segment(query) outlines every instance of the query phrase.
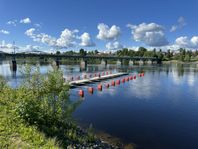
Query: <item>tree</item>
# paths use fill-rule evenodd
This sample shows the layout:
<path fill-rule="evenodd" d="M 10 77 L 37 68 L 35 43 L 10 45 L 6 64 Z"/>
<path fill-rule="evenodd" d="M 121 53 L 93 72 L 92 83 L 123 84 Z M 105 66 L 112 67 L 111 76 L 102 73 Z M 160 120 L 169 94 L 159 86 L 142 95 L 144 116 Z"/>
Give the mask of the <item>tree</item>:
<path fill-rule="evenodd" d="M 139 47 L 138 52 L 138 56 L 139 56 L 143 57 L 145 52 L 147 51 L 147 49 L 143 47 Z"/>
<path fill-rule="evenodd" d="M 81 56 L 86 56 L 87 52 L 83 49 L 81 49 L 80 48 L 79 53 Z"/>
<path fill-rule="evenodd" d="M 184 60 L 185 61 L 189 62 L 191 58 L 190 53 L 186 53 Z"/>
<path fill-rule="evenodd" d="M 56 54 L 59 55 L 62 53 L 60 51 L 56 51 Z"/>
<path fill-rule="evenodd" d="M 96 55 L 99 53 L 98 50 L 95 50 L 94 53 Z"/>

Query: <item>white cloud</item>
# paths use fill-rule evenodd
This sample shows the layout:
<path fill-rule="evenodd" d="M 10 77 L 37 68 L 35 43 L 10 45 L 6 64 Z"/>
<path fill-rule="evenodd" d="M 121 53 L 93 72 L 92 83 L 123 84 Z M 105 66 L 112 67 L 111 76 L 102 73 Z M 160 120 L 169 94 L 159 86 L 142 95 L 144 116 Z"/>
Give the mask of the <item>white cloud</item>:
<path fill-rule="evenodd" d="M 115 25 L 114 25 L 110 27 L 107 25 L 103 23 L 99 23 L 97 29 L 98 27 L 99 32 L 97 36 L 98 39 L 103 40 L 110 40 L 117 39 L 121 33 L 121 31 L 119 27 Z"/>
<path fill-rule="evenodd" d="M 39 46 L 27 45 L 21 49 L 23 50 L 21 51 L 31 52 L 35 51 L 39 51 L 40 49 L 40 47 Z"/>
<path fill-rule="evenodd" d="M 14 48 L 15 48 L 15 52 L 36 52 L 43 51 L 42 47 L 38 46 L 29 45 L 21 46 L 17 46 L 12 43 L 6 43 L 4 40 L 0 42 L 0 51 L 1 51 L 5 52 L 10 53 L 14 52 Z"/>
<path fill-rule="evenodd" d="M 193 46 L 197 47 L 198 45 L 198 36 L 193 36 L 191 39 L 191 41 L 193 45 Z"/>
<path fill-rule="evenodd" d="M 123 45 L 122 45 L 117 41 L 113 42 L 109 42 L 106 44 L 106 48 L 109 50 L 119 50 L 123 48 Z"/>
<path fill-rule="evenodd" d="M 95 46 L 95 43 L 92 41 L 90 36 L 89 33 L 86 32 L 84 33 L 80 36 L 81 41 L 80 46 L 89 47 Z"/>
<path fill-rule="evenodd" d="M 14 47 L 16 50 L 20 48 L 10 43 L 7 43 L 3 40 L 0 44 L 0 51 L 7 52 L 9 53 L 14 51 Z"/>
<path fill-rule="evenodd" d="M 145 23 L 141 23 L 143 24 L 136 25 L 128 24 L 127 27 L 129 27 L 132 31 L 131 30 L 132 37 L 135 41 L 139 41 L 144 43 L 149 46 L 158 47 L 163 46 L 168 44 L 168 42 L 165 36 L 164 32 L 164 28 L 162 26 L 155 23 L 151 23 L 147 24 Z"/>
<path fill-rule="evenodd" d="M 173 25 L 170 30 L 170 32 L 175 32 L 177 30 L 182 28 L 187 24 L 184 18 L 185 17 L 180 16 L 182 17 L 179 17 L 177 21 L 177 25 Z"/>
<path fill-rule="evenodd" d="M 30 18 L 25 18 L 21 20 L 20 19 L 20 23 L 26 24 L 30 24 L 31 22 Z"/>
<path fill-rule="evenodd" d="M 179 17 L 178 21 L 179 25 L 183 26 L 187 25 L 186 24 L 184 17 L 180 16 L 182 17 Z"/>
<path fill-rule="evenodd" d="M 17 20 L 11 20 L 6 23 L 6 24 L 16 26 Z"/>
<path fill-rule="evenodd" d="M 0 30 L 0 33 L 8 35 L 9 33 L 10 35 L 10 32 L 6 30 L 2 30 L 4 29 Z"/>
<path fill-rule="evenodd" d="M 189 48 L 193 49 L 198 48 L 198 36 L 194 36 L 190 39 L 186 36 L 183 36 L 179 37 L 175 40 L 175 44 L 182 48 Z"/>
<path fill-rule="evenodd" d="M 34 36 L 35 28 L 31 28 L 27 30 L 26 30 L 25 34 L 28 36 L 33 37 Z"/>
<path fill-rule="evenodd" d="M 66 30 L 62 31 L 61 36 L 60 34 L 60 38 L 58 38 L 56 42 L 57 42 L 57 46 L 61 48 L 67 48 L 72 47 L 77 43 L 74 41 L 77 37 L 75 34 L 79 32 L 79 31 L 75 29 L 75 30 L 64 29 Z"/>
<path fill-rule="evenodd" d="M 190 42 L 187 36 L 182 36 L 178 38 L 175 40 L 175 43 L 181 47 L 185 48 L 186 47 L 190 46 Z"/>
<path fill-rule="evenodd" d="M 56 38 L 44 33 L 37 34 L 35 33 L 36 29 L 35 28 L 31 28 L 29 29 L 24 33 L 28 36 L 33 39 L 33 41 L 41 42 L 42 43 L 46 44 L 51 47 L 56 48 L 62 49 L 71 47 L 75 45 L 76 45 L 75 39 L 77 38 L 76 33 L 79 31 L 77 30 L 71 30 L 67 29 L 63 30 L 59 38 L 57 40 Z"/>
<path fill-rule="evenodd" d="M 179 28 L 175 25 L 173 25 L 170 30 L 170 32 L 173 32 L 177 30 Z"/>

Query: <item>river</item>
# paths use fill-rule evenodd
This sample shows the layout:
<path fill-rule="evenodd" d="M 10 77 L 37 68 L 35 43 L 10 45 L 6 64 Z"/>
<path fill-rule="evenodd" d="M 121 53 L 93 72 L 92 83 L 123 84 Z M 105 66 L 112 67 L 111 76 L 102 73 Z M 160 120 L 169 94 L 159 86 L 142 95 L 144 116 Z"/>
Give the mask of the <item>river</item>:
<path fill-rule="evenodd" d="M 127 144 L 131 143 L 136 145 L 140 149 L 198 149 L 198 67 L 191 65 L 182 65 L 170 64 L 168 65 L 158 65 L 124 66 L 108 65 L 106 68 L 99 65 L 88 65 L 87 70 L 82 72 L 79 65 L 60 65 L 60 69 L 62 69 L 66 78 L 69 79 L 73 76 L 74 78 L 87 74 L 87 75 L 110 70 L 114 73 L 120 71 L 128 72 L 133 75 L 143 71 L 146 75 L 143 77 L 137 77 L 137 79 L 114 86 L 110 86 L 108 89 L 104 87 L 102 91 L 97 91 L 97 83 L 79 87 L 70 90 L 70 97 L 72 100 L 84 100 L 73 113 L 73 118 L 81 125 L 87 127 L 91 124 L 96 131 L 106 133 L 118 139 Z M 8 82 L 12 87 L 17 87 L 23 81 L 23 76 L 21 73 L 24 64 L 19 64 L 16 72 L 10 71 L 10 66 L 8 61 L 0 62 L 0 75 L 4 76 Z M 44 74 L 53 67 L 49 64 L 43 64 L 39 66 L 42 74 Z M 79 89 L 83 89 L 85 92 L 85 96 L 83 99 L 78 96 Z M 88 86 L 92 86 L 94 89 L 94 93 L 90 94 L 87 90 Z M 103 84 L 112 80 L 102 81 Z"/>

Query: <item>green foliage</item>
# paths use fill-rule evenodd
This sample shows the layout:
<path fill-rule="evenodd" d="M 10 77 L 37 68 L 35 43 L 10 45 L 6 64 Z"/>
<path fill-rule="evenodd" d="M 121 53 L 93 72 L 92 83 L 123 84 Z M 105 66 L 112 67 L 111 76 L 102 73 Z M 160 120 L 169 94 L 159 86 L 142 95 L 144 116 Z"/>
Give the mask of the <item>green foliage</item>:
<path fill-rule="evenodd" d="M 0 81 L 1 92 L 0 97 L 0 148 L 54 148 L 61 147 L 65 148 L 71 144 L 79 144 L 93 142 L 94 140 L 92 136 L 88 132 L 87 134 L 80 129 L 76 125 L 71 118 L 71 114 L 81 102 L 80 101 L 74 102 L 70 101 L 68 97 L 69 95 L 69 86 L 64 83 L 63 76 L 62 72 L 58 69 L 54 69 L 50 71 L 45 75 L 41 75 L 38 67 L 34 69 L 28 66 L 23 71 L 25 79 L 24 83 L 17 89 L 13 89 L 7 86 L 1 76 Z"/>
<path fill-rule="evenodd" d="M 88 130 L 87 129 L 88 137 L 88 141 L 93 142 L 96 138 L 93 131 L 93 127 L 92 124 L 90 124 Z"/>
<path fill-rule="evenodd" d="M 87 51 L 83 50 L 85 49 L 81 49 L 80 48 L 79 53 L 81 56 L 86 56 L 87 55 Z"/>
<path fill-rule="evenodd" d="M 2 89 L 6 86 L 6 82 L 4 78 L 1 76 L 0 77 L 0 93 Z"/>
<path fill-rule="evenodd" d="M 139 47 L 138 51 L 136 51 L 129 49 L 125 48 L 116 52 L 117 56 L 125 56 L 136 57 L 134 56 L 143 57 L 155 57 L 161 60 L 176 60 L 189 62 L 193 60 L 195 61 L 198 60 L 197 55 L 198 57 L 198 51 L 192 52 L 192 51 L 181 48 L 176 51 L 178 52 L 174 52 L 169 49 L 169 50 L 161 52 L 163 51 L 161 49 L 157 51 L 156 49 L 151 50 L 147 50 L 147 49 L 143 47 Z"/>

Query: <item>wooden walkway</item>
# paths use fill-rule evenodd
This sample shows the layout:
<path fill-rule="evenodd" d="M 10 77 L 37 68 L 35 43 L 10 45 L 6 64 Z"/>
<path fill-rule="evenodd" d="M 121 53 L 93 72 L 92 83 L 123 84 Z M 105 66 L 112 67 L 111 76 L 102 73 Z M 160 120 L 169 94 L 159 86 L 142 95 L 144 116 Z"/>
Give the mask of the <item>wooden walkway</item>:
<path fill-rule="evenodd" d="M 117 73 L 113 74 L 110 74 L 98 77 L 99 76 L 90 78 L 79 80 L 77 80 L 69 82 L 70 87 L 72 88 L 77 86 L 81 86 L 92 83 L 96 82 L 100 82 L 100 81 L 109 79 L 114 78 L 120 77 L 121 76 L 128 75 L 128 73 Z"/>

